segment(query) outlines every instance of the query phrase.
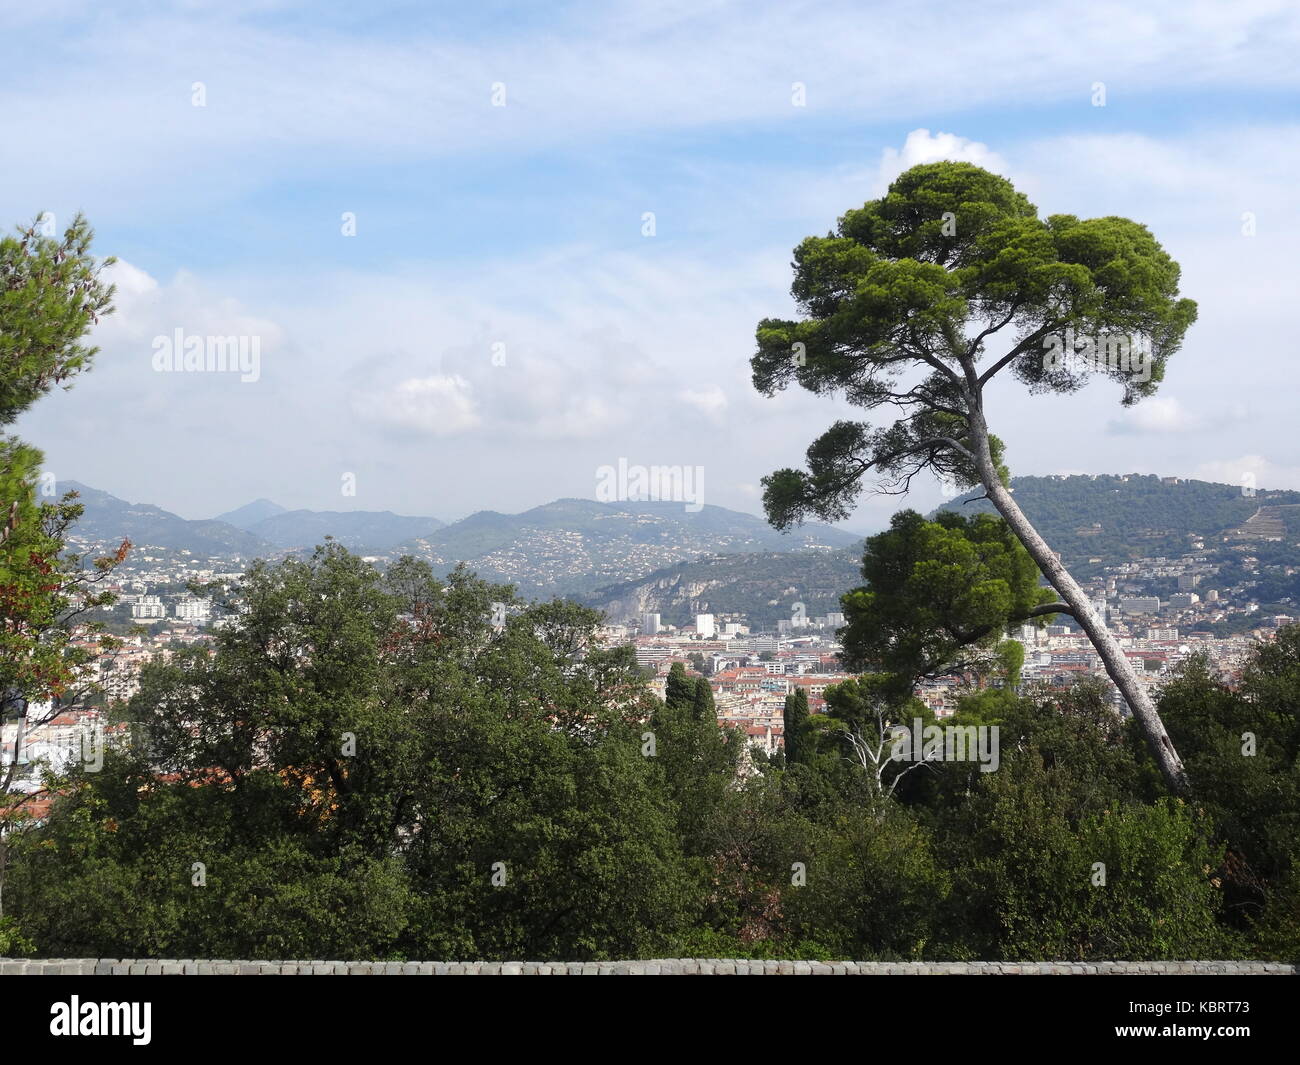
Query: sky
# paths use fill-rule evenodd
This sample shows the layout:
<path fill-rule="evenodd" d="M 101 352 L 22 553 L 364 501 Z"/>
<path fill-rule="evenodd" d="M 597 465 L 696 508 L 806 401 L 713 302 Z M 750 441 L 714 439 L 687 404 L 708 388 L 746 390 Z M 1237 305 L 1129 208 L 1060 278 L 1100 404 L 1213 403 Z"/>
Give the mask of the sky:
<path fill-rule="evenodd" d="M 117 311 L 97 326 L 94 370 L 36 404 L 14 428 L 45 452 L 47 472 L 192 518 L 206 518 L 264 496 L 290 508 L 388 510 L 452 520 L 483 509 L 514 513 L 562 497 L 596 498 L 601 465 L 703 467 L 704 502 L 759 514 L 762 476 L 791 465 L 834 419 L 864 414 L 796 389 L 766 399 L 749 382 L 756 322 L 792 315 L 790 251 L 918 162 L 965 159 L 1009 177 L 1045 214 L 1122 215 L 1146 223 L 1183 268 L 1183 291 L 1201 310 L 1158 395 L 1124 410 L 1118 385 L 1100 381 L 1069 397 L 1029 396 L 1009 377 L 988 395 L 989 418 L 1014 474 L 1145 472 L 1300 490 L 1295 240 L 1300 218 L 1300 6 L 1292 2 L 886 3 L 462 3 L 50 0 L 0 8 L 0 225 L 18 225 L 46 212 L 59 230 L 79 210 L 95 226 L 97 253 L 116 256 Z M 256 337 L 257 373 L 159 372 L 159 343 L 185 336 Z M 845 528 L 873 532 L 903 505 L 927 511 L 944 497 L 928 477 L 905 498 L 866 494 Z"/>

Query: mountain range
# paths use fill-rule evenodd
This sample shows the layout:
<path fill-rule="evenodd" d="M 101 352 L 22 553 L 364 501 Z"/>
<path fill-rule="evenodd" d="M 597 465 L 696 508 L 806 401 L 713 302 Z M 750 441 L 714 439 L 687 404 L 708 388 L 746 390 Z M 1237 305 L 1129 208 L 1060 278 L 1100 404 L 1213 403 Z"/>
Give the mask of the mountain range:
<path fill-rule="evenodd" d="M 572 595 L 619 619 L 656 611 L 675 624 L 699 612 L 748 614 L 756 621 L 787 617 L 799 601 L 811 617 L 837 610 L 838 596 L 858 583 L 862 538 L 832 527 L 812 523 L 790 533 L 778 533 L 759 517 L 714 506 L 688 514 L 680 503 L 633 502 L 609 503 L 564 498 L 514 515 L 484 510 L 447 525 L 434 518 L 371 512 L 290 511 L 264 498 L 209 520 L 190 521 L 151 505 L 127 503 L 107 493 L 71 482 L 86 509 L 74 535 L 84 548 L 110 548 L 128 536 L 137 546 L 131 557 L 188 553 L 191 557 L 246 560 L 309 550 L 329 534 L 354 551 L 389 561 L 406 554 L 425 559 L 444 574 L 461 561 L 488 580 L 514 584 L 526 596 Z M 1181 555 L 1203 543 L 1205 553 L 1237 557 L 1244 542 L 1300 540 L 1300 491 L 1251 491 L 1228 485 L 1144 475 L 1017 478 L 1011 484 L 1019 505 L 1078 578 L 1134 558 Z M 972 493 L 943 505 L 964 514 L 990 509 L 990 504 Z"/>
<path fill-rule="evenodd" d="M 489 580 L 514 583 L 526 594 L 570 594 L 641 576 L 675 563 L 721 553 L 829 551 L 860 542 L 860 537 L 825 525 L 809 525 L 793 533 L 780 533 L 756 516 L 709 505 L 688 513 L 681 503 L 655 502 L 604 503 L 566 498 L 515 515 L 483 511 L 448 525 L 433 517 L 402 516 L 389 512 L 288 510 L 264 498 L 209 520 L 190 521 L 151 505 L 130 503 L 76 482 L 65 482 L 61 487 L 78 491 L 86 509 L 73 538 L 86 549 L 108 549 L 128 536 L 137 547 L 134 556 L 176 553 L 202 558 L 242 560 L 306 551 L 330 536 L 355 552 L 390 560 L 408 554 L 428 561 L 444 573 L 462 561 Z"/>

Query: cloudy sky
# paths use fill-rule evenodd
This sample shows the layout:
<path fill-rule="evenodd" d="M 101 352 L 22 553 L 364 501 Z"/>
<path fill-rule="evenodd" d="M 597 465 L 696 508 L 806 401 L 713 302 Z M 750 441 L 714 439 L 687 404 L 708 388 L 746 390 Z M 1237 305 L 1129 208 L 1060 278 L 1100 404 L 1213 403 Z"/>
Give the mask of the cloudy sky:
<path fill-rule="evenodd" d="M 1300 214 L 1300 7 L 1288 1 L 1104 3 L 730 3 L 713 0 L 549 4 L 372 2 L 50 0 L 0 9 L 1 222 L 11 226 L 48 210 L 60 226 L 79 209 L 96 226 L 98 251 L 117 256 L 118 311 L 96 333 L 102 350 L 93 372 L 35 406 L 16 430 L 46 451 L 48 471 L 195 519 L 265 496 L 291 508 L 392 510 L 452 520 L 481 508 L 514 512 L 564 496 L 594 498 L 600 464 L 703 465 L 706 502 L 758 513 L 760 477 L 801 460 L 805 448 L 844 408 L 800 392 L 765 400 L 748 382 L 754 327 L 760 317 L 790 315 L 790 250 L 917 162 L 963 158 L 1007 175 L 1046 213 L 1121 214 L 1147 223 L 1183 267 L 1184 288 L 1201 312 L 1158 397 L 1123 412 L 1117 385 L 1098 383 L 1069 398 L 1026 397 L 1010 379 L 989 400 L 1014 473 L 1150 472 L 1300 489 L 1295 250 Z M 155 337 L 188 334 L 257 336 L 260 375 L 155 372 Z M 848 527 L 865 532 L 883 525 L 900 500 L 868 496 Z M 907 500 L 924 510 L 942 499 L 931 481 Z"/>

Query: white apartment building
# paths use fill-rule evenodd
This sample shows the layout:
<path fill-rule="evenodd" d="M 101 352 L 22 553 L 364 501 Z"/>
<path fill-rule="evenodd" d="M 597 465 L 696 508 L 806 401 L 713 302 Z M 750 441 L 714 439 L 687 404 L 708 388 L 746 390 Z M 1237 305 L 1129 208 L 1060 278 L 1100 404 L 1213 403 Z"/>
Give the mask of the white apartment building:
<path fill-rule="evenodd" d="M 193 597 L 183 597 L 177 601 L 174 607 L 175 618 L 189 621 L 198 624 L 204 624 L 211 618 L 212 600 Z"/>
<path fill-rule="evenodd" d="M 165 618 L 167 614 L 165 606 L 158 595 L 142 595 L 131 607 L 133 619 L 158 619 Z"/>

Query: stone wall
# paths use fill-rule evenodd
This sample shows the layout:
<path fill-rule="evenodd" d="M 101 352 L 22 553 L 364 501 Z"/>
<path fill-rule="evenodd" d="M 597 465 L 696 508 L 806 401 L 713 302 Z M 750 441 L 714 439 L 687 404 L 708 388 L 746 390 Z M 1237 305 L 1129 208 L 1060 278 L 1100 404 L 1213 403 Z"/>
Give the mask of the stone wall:
<path fill-rule="evenodd" d="M 1117 962 L 1068 963 L 1064 962 L 853 962 L 765 961 L 714 959 L 675 959 L 591 962 L 357 962 L 313 960 L 282 961 L 83 959 L 0 959 L 0 975 L 512 975 L 965 975 L 1186 974 L 1297 975 L 1297 965 L 1280 963 L 1213 961 Z"/>

